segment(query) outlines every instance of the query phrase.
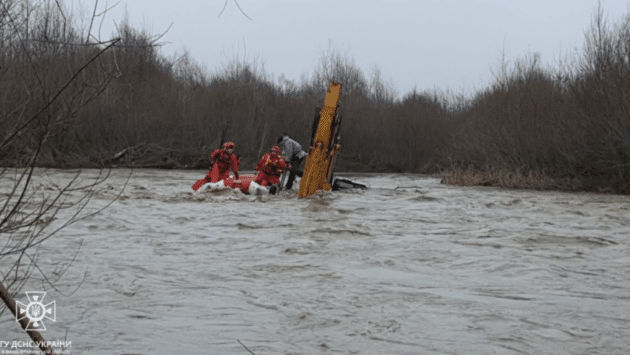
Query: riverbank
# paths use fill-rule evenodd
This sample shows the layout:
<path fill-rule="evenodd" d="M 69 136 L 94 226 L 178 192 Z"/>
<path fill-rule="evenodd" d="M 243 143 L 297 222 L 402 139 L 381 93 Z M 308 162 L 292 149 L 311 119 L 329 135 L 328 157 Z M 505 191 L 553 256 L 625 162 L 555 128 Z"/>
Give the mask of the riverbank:
<path fill-rule="evenodd" d="M 469 169 L 449 169 L 439 174 L 442 179 L 440 183 L 445 184 L 463 186 L 485 186 L 543 191 L 582 192 L 616 193 L 623 194 L 620 192 L 615 191 L 613 186 L 604 186 L 593 184 L 578 178 L 563 178 L 553 177 L 540 172 L 530 171 L 526 173 L 520 170 L 494 169 L 489 170 Z"/>

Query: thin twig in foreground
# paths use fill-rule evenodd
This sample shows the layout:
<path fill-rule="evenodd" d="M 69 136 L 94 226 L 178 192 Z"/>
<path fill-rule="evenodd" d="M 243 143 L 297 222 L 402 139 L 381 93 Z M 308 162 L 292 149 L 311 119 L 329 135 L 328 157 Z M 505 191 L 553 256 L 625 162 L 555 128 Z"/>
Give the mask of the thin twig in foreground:
<path fill-rule="evenodd" d="M 237 340 L 239 343 L 240 344 L 250 353 L 253 355 L 255 355 L 255 353 L 254 353 L 249 349 L 241 342 L 239 342 L 241 341 L 237 339 Z"/>

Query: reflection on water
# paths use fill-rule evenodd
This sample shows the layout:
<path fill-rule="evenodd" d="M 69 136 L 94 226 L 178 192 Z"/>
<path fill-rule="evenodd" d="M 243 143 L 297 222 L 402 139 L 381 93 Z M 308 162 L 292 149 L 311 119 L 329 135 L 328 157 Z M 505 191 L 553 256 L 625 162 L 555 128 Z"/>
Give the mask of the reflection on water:
<path fill-rule="evenodd" d="M 238 339 L 256 354 L 356 353 L 361 354 L 602 354 L 625 353 L 630 345 L 630 253 L 628 241 L 630 198 L 622 196 L 506 190 L 439 185 L 439 179 L 413 175 L 365 175 L 355 178 L 370 185 L 371 190 L 321 194 L 299 201 L 294 191 L 283 191 L 280 196 L 248 196 L 238 192 L 193 194 L 189 186 L 204 173 L 187 171 L 135 170 L 122 198 L 102 213 L 68 227 L 43 247 L 41 253 L 70 254 L 84 240 L 76 262 L 61 288 L 75 285 L 87 269 L 87 277 L 76 293 L 66 297 L 48 288 L 49 297 L 57 301 L 57 322 L 47 325 L 46 339 L 70 339 L 75 353 L 112 354 L 116 353 L 151 354 L 194 353 L 247 354 Z M 128 171 L 119 170 L 100 188 L 90 207 L 104 206 L 126 180 Z M 15 322 L 3 322 L 1 340 L 27 340 Z M 49 170 L 46 174 L 57 182 L 67 173 Z M 36 184 L 48 184 L 40 170 Z M 24 291 L 43 287 L 34 281 Z"/>

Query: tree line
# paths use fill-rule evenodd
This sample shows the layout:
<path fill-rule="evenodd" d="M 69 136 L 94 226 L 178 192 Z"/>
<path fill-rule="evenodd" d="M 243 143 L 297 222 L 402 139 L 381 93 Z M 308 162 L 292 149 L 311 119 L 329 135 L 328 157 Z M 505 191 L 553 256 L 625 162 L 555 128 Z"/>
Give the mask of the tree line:
<path fill-rule="evenodd" d="M 244 169 L 252 169 L 258 157 L 270 148 L 279 134 L 287 133 L 306 146 L 309 142 L 315 108 L 321 105 L 329 80 L 342 82 L 342 148 L 336 164 L 338 171 L 444 173 L 463 183 L 475 173 L 487 176 L 481 180 L 493 184 L 491 177 L 517 173 L 524 186 L 538 180 L 537 188 L 606 189 L 624 194 L 630 192 L 630 147 L 629 86 L 630 16 L 614 24 L 607 24 L 600 8 L 594 15 L 583 49 L 576 58 L 555 68 L 543 67 L 537 54 L 529 55 L 511 65 L 503 63 L 492 84 L 467 98 L 415 90 L 398 97 L 392 87 L 384 83 L 378 68 L 366 74 L 346 55 L 332 48 L 322 53 L 317 67 L 299 82 L 271 77 L 258 62 L 236 59 L 211 72 L 197 64 L 187 53 L 169 58 L 160 53 L 153 35 L 134 28 L 125 19 L 118 27 L 115 43 L 106 41 L 94 46 L 88 32 L 69 19 L 53 1 L 36 16 L 27 16 L 29 1 L 16 1 L 15 18 L 25 18 L 13 31 L 0 30 L 0 140 L 0 161 L 3 166 L 24 166 L 35 148 L 33 135 L 46 124 L 50 131 L 37 158 L 37 166 L 65 168 L 102 167 L 206 168 L 210 151 L 218 148 L 222 130 L 227 127 L 227 139 L 234 141 Z M 47 106 L 45 89 L 63 85 L 78 67 L 109 44 L 113 47 L 98 57 L 98 63 L 82 71 L 73 88 Z M 22 124 L 30 128 L 11 136 Z M 31 112 L 42 105 L 47 107 L 43 112 Z"/>

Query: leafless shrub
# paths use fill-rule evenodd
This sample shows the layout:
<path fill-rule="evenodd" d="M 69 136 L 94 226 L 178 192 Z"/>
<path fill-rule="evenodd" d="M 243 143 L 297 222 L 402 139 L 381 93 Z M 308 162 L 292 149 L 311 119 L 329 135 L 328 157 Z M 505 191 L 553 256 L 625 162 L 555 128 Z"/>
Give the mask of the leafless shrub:
<path fill-rule="evenodd" d="M 616 191 L 630 194 L 630 41 L 630 14 L 626 14 L 622 20 L 612 26 L 607 25 L 601 6 L 595 15 L 590 29 L 587 33 L 585 49 L 578 68 L 574 71 L 569 91 L 578 107 L 575 124 L 582 131 L 577 146 L 576 158 L 581 161 L 575 165 L 576 172 L 595 185 L 608 184 Z"/>

